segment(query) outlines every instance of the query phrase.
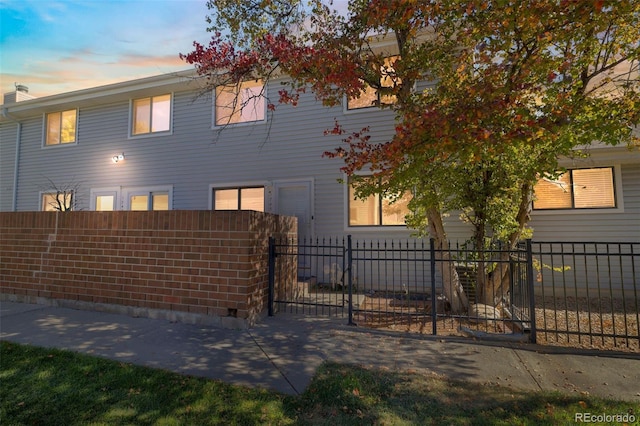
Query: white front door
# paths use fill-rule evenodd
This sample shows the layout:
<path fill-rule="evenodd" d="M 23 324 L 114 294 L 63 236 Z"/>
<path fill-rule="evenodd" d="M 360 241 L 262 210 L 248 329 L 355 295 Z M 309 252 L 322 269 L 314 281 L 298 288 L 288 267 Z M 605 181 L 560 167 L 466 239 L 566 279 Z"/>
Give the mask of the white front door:
<path fill-rule="evenodd" d="M 294 216 L 298 218 L 298 235 L 300 242 L 304 239 L 309 240 L 313 234 L 313 205 L 312 198 L 313 184 L 312 180 L 298 180 L 296 181 L 282 181 L 274 183 L 276 212 L 278 214 L 288 216 Z"/>

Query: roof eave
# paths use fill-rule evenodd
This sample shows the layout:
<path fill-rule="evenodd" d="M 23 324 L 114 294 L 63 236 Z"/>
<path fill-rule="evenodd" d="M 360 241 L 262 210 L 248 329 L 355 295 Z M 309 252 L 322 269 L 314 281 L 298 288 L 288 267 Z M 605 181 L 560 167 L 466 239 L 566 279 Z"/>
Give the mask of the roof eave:
<path fill-rule="evenodd" d="M 4 114 L 0 116 L 0 121 L 5 114 L 15 118 L 23 118 L 45 112 L 69 106 L 75 107 L 116 102 L 149 92 L 159 88 L 165 88 L 172 91 L 181 90 L 196 90 L 199 77 L 194 69 L 181 71 L 126 81 L 64 93 L 7 104 L 1 105 Z"/>

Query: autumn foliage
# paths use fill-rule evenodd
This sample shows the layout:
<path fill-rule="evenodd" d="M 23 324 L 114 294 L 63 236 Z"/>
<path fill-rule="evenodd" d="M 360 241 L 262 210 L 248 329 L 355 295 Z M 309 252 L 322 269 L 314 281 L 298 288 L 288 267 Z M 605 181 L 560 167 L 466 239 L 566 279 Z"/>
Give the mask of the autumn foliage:
<path fill-rule="evenodd" d="M 295 105 L 302 93 L 310 92 L 325 105 L 333 106 L 360 95 L 368 86 L 379 91 L 379 107 L 391 109 L 396 116 L 395 135 L 391 140 L 381 140 L 367 129 L 345 129 L 338 121 L 327 133 L 343 136 L 343 144 L 324 155 L 344 159 L 343 170 L 350 175 L 365 168 L 380 179 L 362 181 L 357 191 L 362 197 L 375 192 L 389 194 L 414 193 L 408 225 L 441 241 L 447 240 L 441 214 L 455 210 L 474 227 L 473 241 L 481 250 L 488 238 L 505 240 L 513 244 L 526 235 L 534 184 L 540 176 L 557 173 L 559 156 L 569 156 L 592 142 L 637 145 L 639 140 L 634 128 L 640 120 L 638 61 L 640 57 L 640 3 L 635 1 L 530 0 L 480 1 L 353 0 L 346 11 L 336 12 L 321 1 L 257 0 L 211 0 L 209 22 L 217 29 L 208 45 L 194 44 L 194 51 L 182 57 L 214 86 L 261 78 L 265 81 L 285 75 L 289 78 L 276 99 L 267 100 L 271 112 L 283 103 Z"/>

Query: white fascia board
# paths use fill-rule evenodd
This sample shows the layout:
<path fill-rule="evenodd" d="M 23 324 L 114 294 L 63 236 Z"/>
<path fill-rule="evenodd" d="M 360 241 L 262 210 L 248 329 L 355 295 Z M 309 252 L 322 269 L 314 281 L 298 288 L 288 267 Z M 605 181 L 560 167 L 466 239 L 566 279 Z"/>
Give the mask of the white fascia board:
<path fill-rule="evenodd" d="M 99 103 L 108 103 L 111 97 L 114 100 L 127 99 L 132 93 L 165 86 L 187 85 L 199 77 L 194 69 L 182 71 L 127 81 L 91 88 L 59 94 L 3 105 L 1 106 L 6 112 L 15 116 L 36 113 L 62 105 L 83 105 Z"/>

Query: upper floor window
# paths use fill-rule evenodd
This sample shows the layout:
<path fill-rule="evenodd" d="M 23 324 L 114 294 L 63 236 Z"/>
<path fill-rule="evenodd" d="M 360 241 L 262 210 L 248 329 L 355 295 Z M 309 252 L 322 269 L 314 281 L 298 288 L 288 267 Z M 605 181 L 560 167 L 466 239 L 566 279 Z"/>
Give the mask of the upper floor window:
<path fill-rule="evenodd" d="M 59 191 L 57 192 L 43 193 L 41 196 L 41 211 L 69 211 L 73 210 L 73 191 Z"/>
<path fill-rule="evenodd" d="M 45 143 L 47 146 L 52 145 L 56 145 L 72 143 L 76 143 L 77 113 L 76 109 L 71 110 L 63 111 L 46 114 L 46 130 Z"/>
<path fill-rule="evenodd" d="M 533 208 L 537 210 L 552 209 L 582 209 L 605 208 L 616 208 L 616 203 L 614 179 L 614 172 L 612 167 L 577 169 L 569 170 L 552 180 L 545 178 L 539 180 L 534 189 L 534 197 Z"/>
<path fill-rule="evenodd" d="M 409 212 L 408 204 L 412 197 L 409 191 L 396 199 L 378 194 L 371 195 L 363 199 L 357 198 L 355 189 L 350 178 L 349 178 L 348 199 L 348 224 L 353 227 L 360 226 L 405 226 L 405 217 Z"/>
<path fill-rule="evenodd" d="M 214 120 L 215 126 L 223 126 L 232 124 L 261 121 L 265 119 L 265 111 L 264 84 L 261 79 L 256 81 L 246 81 L 234 86 L 216 86 Z"/>
<path fill-rule="evenodd" d="M 380 74 L 379 89 L 365 83 L 365 87 L 364 91 L 360 93 L 358 97 L 354 97 L 347 99 L 347 110 L 352 110 L 379 106 L 384 104 L 389 105 L 395 103 L 396 99 L 395 95 L 389 94 L 385 94 L 385 88 L 391 89 L 402 82 L 395 72 L 394 65 L 399 56 L 385 57 L 384 63 L 380 69 Z"/>
<path fill-rule="evenodd" d="M 158 132 L 165 132 L 171 130 L 171 94 L 150 97 L 132 100 L 132 135 L 140 135 Z"/>
<path fill-rule="evenodd" d="M 247 210 L 264 211 L 265 201 L 265 191 L 264 187 L 241 187 L 237 188 L 225 188 L 213 189 L 213 210 Z"/>

